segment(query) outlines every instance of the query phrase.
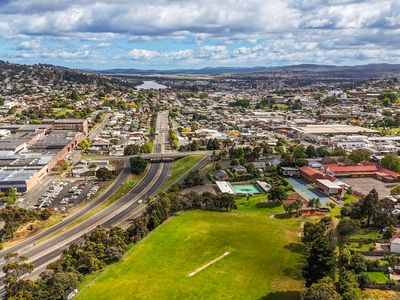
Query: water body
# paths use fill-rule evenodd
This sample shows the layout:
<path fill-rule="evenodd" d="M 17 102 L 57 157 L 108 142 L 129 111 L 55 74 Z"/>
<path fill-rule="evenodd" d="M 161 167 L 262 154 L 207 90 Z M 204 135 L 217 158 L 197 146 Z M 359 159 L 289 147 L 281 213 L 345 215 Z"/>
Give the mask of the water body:
<path fill-rule="evenodd" d="M 136 87 L 139 89 L 147 89 L 145 90 L 154 89 L 158 89 L 156 90 L 168 88 L 166 85 L 160 84 L 155 81 L 151 80 L 153 81 L 145 81 L 140 85 Z"/>

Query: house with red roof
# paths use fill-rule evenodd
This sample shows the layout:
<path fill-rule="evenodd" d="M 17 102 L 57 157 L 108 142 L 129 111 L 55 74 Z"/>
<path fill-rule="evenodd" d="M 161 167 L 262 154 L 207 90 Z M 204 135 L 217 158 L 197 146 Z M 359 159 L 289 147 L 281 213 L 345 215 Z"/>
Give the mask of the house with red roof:
<path fill-rule="evenodd" d="M 299 176 L 305 181 L 311 183 L 315 183 L 317 179 L 324 179 L 324 174 L 315 169 L 312 168 L 307 166 L 304 166 L 299 168 Z"/>
<path fill-rule="evenodd" d="M 373 177 L 379 180 L 386 181 L 400 181 L 400 174 L 379 166 L 373 163 L 364 161 L 360 164 L 356 165 L 350 165 L 328 164 L 324 164 L 322 169 L 325 173 L 335 177 Z"/>

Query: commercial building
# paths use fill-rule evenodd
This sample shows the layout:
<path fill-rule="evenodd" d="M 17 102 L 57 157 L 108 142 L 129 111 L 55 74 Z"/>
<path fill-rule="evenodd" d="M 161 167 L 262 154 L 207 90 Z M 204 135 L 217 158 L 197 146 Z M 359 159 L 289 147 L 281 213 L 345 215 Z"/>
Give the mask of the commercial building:
<path fill-rule="evenodd" d="M 327 195 L 334 195 L 342 193 L 343 190 L 342 187 L 335 183 L 327 179 L 317 179 L 316 182 L 317 187 L 323 192 Z"/>
<path fill-rule="evenodd" d="M 62 159 L 82 141 L 86 136 L 86 132 L 81 130 L 88 130 L 85 126 L 87 120 L 76 120 L 76 122 L 69 121 L 65 122 L 51 123 L 36 125 L 7 125 L 0 127 L 0 131 L 8 130 L 10 133 L 0 139 L 0 190 L 4 191 L 10 188 L 14 188 L 19 192 L 26 192 L 42 180 L 56 165 L 58 161 Z M 75 126 L 71 126 L 71 124 L 81 124 Z"/>
<path fill-rule="evenodd" d="M 312 168 L 307 166 L 304 166 L 299 169 L 299 176 L 305 181 L 311 183 L 315 183 L 317 179 L 322 179 L 324 178 L 324 174 Z"/>
<path fill-rule="evenodd" d="M 294 127 L 292 128 L 300 134 L 309 135 L 346 135 L 364 133 L 379 134 L 379 131 L 363 127 L 343 124 L 322 124 L 320 125 L 308 125 L 301 127 Z"/>

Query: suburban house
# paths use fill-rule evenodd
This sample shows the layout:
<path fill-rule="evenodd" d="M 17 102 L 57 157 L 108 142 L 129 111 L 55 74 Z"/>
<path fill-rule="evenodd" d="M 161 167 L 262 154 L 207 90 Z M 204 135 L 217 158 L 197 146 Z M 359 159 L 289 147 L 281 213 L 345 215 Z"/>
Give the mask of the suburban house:
<path fill-rule="evenodd" d="M 221 181 L 225 180 L 229 178 L 229 176 L 225 170 L 215 170 L 214 172 L 214 176 L 217 180 Z"/>
<path fill-rule="evenodd" d="M 296 177 L 300 176 L 299 175 L 299 169 L 295 167 L 280 167 L 280 173 L 285 176 Z"/>
<path fill-rule="evenodd" d="M 247 169 L 244 166 L 240 165 L 234 165 L 236 166 L 232 166 L 231 168 L 234 173 L 239 174 L 243 174 L 247 173 Z"/>

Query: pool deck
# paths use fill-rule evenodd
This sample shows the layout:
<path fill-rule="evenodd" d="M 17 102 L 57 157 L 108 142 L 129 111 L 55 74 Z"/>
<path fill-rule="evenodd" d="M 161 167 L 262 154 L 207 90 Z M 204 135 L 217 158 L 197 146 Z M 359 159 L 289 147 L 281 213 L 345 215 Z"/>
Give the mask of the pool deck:
<path fill-rule="evenodd" d="M 309 201 L 309 200 L 314 198 L 318 198 L 323 205 L 327 203 L 330 198 L 317 189 L 312 186 L 312 185 L 307 183 L 301 179 L 299 178 L 285 178 L 293 187 L 296 192 Z"/>

